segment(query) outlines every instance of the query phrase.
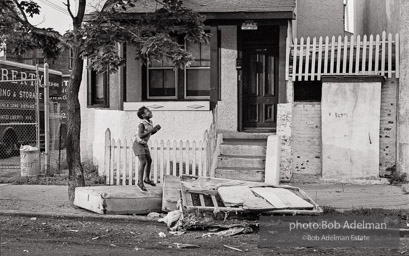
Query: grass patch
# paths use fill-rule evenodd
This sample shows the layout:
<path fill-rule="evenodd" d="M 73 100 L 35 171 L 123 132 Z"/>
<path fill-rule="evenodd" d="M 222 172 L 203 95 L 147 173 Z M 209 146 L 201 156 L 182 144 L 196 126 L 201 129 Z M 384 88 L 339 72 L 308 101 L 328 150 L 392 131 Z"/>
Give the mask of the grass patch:
<path fill-rule="evenodd" d="M 22 177 L 19 169 L 14 169 L 4 173 L 0 178 L 0 183 L 10 183 L 14 185 L 68 185 L 68 170 L 59 170 L 55 168 L 50 168 L 49 174 L 30 177 Z M 83 163 L 84 177 L 86 186 L 97 186 L 105 185 L 105 176 L 98 176 L 98 167 L 88 162 Z"/>
<path fill-rule="evenodd" d="M 387 177 L 391 185 L 398 185 L 402 184 L 407 183 L 407 174 L 405 173 L 401 173 L 396 170 L 396 165 L 394 165 L 392 166 L 387 168 L 386 171 L 386 172 L 390 173 Z"/>
<path fill-rule="evenodd" d="M 99 185 L 99 186 L 104 185 L 105 185 L 106 181 L 106 176 L 100 176 L 98 173 L 98 167 L 89 162 L 85 162 L 83 163 L 82 163 L 84 171 L 84 175 L 86 186 Z"/>
<path fill-rule="evenodd" d="M 28 177 L 24 177 L 18 176 L 20 177 L 15 177 L 14 179 L 11 183 L 14 185 L 67 185 L 68 183 L 68 176 L 58 175 L 60 176 L 44 176 Z"/>
<path fill-rule="evenodd" d="M 332 207 L 327 206 L 323 206 L 323 215 L 326 216 L 398 216 L 402 219 L 405 220 L 409 220 L 409 211 L 404 209 L 393 209 L 371 208 L 360 208 L 342 211 L 336 209 Z"/>

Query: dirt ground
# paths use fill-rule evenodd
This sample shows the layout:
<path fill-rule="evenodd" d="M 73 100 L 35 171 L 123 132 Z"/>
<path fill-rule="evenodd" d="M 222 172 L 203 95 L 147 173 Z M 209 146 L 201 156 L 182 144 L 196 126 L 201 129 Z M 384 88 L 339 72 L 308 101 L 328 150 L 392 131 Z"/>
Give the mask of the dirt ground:
<path fill-rule="evenodd" d="M 83 221 L 63 219 L 18 217 L 0 216 L 0 225 L 1 229 L 0 238 L 0 255 L 84 255 L 301 255 L 392 255 L 409 255 L 409 238 L 401 238 L 400 249 L 346 248 L 342 249 L 308 248 L 258 248 L 258 233 L 239 235 L 232 237 L 203 236 L 206 231 L 191 231 L 179 236 L 172 235 L 166 230 L 166 226 L 161 223 L 140 222 L 96 221 Z M 201 247 L 188 249 L 178 249 L 176 243 L 193 244 Z M 167 237 L 159 237 L 160 232 L 164 233 Z M 241 251 L 230 249 L 225 246 L 233 247 Z"/>

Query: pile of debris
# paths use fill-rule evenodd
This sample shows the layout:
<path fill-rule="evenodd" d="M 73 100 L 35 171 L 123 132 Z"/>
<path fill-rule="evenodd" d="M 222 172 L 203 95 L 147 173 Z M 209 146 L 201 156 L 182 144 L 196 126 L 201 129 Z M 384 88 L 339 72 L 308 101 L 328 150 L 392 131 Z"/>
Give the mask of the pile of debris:
<path fill-rule="evenodd" d="M 313 215 L 322 214 L 322 210 L 305 192 L 298 188 L 289 186 L 273 186 L 265 183 L 223 179 L 188 176 L 177 177 L 173 176 L 165 176 L 163 186 L 162 211 L 170 211 L 167 216 L 158 220 L 166 223 L 170 231 L 174 232 L 178 231 L 182 232 L 191 229 L 206 229 L 212 231 L 223 230 L 215 234 L 224 235 L 232 235 L 242 233 L 250 233 L 257 224 L 259 214 L 285 214 L 296 215 L 300 214 Z"/>
<path fill-rule="evenodd" d="M 147 192 L 139 190 L 137 186 L 112 186 L 84 187 L 76 188 L 74 205 L 101 214 L 151 214 L 147 216 L 154 216 L 157 220 L 162 215 L 154 212 L 164 212 L 169 214 L 160 220 L 168 225 L 170 231 L 180 233 L 192 229 L 200 229 L 212 231 L 221 231 L 220 235 L 228 235 L 251 232 L 257 225 L 260 214 L 300 215 L 298 214 L 317 215 L 322 213 L 322 209 L 303 191 L 297 187 L 285 186 L 273 186 L 265 183 L 191 176 L 165 176 L 163 186 L 150 187 Z"/>

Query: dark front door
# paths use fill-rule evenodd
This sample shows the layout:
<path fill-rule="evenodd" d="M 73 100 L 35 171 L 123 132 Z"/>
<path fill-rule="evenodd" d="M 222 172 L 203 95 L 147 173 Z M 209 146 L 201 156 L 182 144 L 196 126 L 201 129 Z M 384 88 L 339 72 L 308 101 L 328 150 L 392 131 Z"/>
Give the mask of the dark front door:
<path fill-rule="evenodd" d="M 271 45 L 253 45 L 251 46 L 245 46 L 242 50 L 243 57 L 242 90 L 242 124 L 243 130 L 266 131 L 273 131 L 276 127 L 276 118 L 278 98 L 278 47 L 274 47 Z"/>

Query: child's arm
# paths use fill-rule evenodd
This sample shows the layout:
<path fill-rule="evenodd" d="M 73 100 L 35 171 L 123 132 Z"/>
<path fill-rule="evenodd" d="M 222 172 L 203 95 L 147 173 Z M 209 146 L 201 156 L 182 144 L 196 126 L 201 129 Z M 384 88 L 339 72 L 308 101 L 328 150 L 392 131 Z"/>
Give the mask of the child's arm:
<path fill-rule="evenodd" d="M 144 132 L 144 126 L 141 122 L 141 124 L 139 124 L 138 129 L 138 136 L 141 138 L 143 138 L 150 134 L 153 134 L 157 132 L 160 128 L 160 126 L 156 126 L 150 131 L 148 131 Z"/>
<path fill-rule="evenodd" d="M 160 125 L 156 125 L 151 132 L 152 136 L 154 134 L 161 129 L 161 126 Z"/>

